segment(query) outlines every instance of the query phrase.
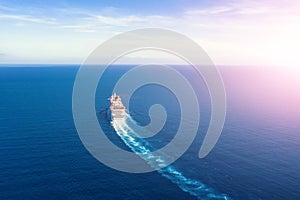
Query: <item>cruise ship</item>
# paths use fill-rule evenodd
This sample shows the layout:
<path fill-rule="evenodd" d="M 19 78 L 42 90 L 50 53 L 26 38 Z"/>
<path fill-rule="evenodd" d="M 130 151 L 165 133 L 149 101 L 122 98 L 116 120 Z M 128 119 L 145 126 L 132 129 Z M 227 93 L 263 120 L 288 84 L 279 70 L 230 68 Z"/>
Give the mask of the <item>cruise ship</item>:
<path fill-rule="evenodd" d="M 122 102 L 121 98 L 115 92 L 109 99 L 110 103 L 109 116 L 111 120 L 120 119 L 122 119 L 126 117 L 126 109 Z"/>

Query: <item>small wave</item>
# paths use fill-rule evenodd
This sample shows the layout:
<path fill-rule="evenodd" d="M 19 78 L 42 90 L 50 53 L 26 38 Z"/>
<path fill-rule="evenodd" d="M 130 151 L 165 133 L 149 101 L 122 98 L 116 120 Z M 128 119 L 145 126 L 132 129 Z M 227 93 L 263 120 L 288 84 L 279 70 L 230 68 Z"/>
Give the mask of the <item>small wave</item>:
<path fill-rule="evenodd" d="M 168 166 L 166 161 L 167 159 L 167 155 L 154 155 L 151 151 L 151 144 L 144 139 L 140 138 L 137 132 L 132 129 L 129 125 L 131 123 L 134 123 L 134 120 L 130 116 L 125 120 L 113 120 L 112 124 L 116 132 L 127 146 L 135 153 L 145 160 L 149 165 L 155 169 L 164 177 L 168 179 L 173 183 L 177 185 L 181 189 L 186 192 L 200 199 L 205 199 L 209 200 L 214 199 L 221 199 L 228 200 L 230 199 L 227 195 L 223 194 L 217 194 L 214 190 L 198 180 L 194 180 L 186 177 L 179 171 L 175 167 L 171 165 Z M 127 123 L 129 119 L 130 123 L 128 123 Z"/>

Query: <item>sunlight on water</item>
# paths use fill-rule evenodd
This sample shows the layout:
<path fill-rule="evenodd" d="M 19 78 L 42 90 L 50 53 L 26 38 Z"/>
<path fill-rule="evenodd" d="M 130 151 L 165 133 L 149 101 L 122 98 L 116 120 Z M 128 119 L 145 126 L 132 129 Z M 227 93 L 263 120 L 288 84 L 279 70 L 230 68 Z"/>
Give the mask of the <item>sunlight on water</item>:
<path fill-rule="evenodd" d="M 221 194 L 217 194 L 214 190 L 198 180 L 194 180 L 186 177 L 172 165 L 166 166 L 166 161 L 168 158 L 168 156 L 162 154 L 158 155 L 151 152 L 151 144 L 144 139 L 139 138 L 138 133 L 132 129 L 129 125 L 128 121 L 135 123 L 133 119 L 128 115 L 127 119 L 121 120 L 113 120 L 112 124 L 116 132 L 128 147 L 135 153 L 145 160 L 149 165 L 155 169 L 164 177 L 168 179 L 173 183 L 177 185 L 181 189 L 191 195 L 195 196 L 199 199 L 224 199 L 226 200 L 231 199 L 227 195 Z M 165 167 L 161 169 L 157 169 L 161 167 Z"/>

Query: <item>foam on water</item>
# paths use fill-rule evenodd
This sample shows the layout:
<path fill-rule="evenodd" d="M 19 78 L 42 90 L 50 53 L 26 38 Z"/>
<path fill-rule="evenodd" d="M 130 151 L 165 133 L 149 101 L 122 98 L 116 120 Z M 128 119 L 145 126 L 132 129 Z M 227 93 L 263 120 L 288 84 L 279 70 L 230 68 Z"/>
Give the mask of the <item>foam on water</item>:
<path fill-rule="evenodd" d="M 175 184 L 184 191 L 189 193 L 191 195 L 195 196 L 199 199 L 223 199 L 228 200 L 230 199 L 227 195 L 223 194 L 217 194 L 214 190 L 198 180 L 194 180 L 186 177 L 181 172 L 171 165 L 167 166 L 166 161 L 168 158 L 168 156 L 163 154 L 155 154 L 151 152 L 151 144 L 144 139 L 140 138 L 138 133 L 130 127 L 130 123 L 135 123 L 133 119 L 128 115 L 127 119 L 121 120 L 113 120 L 112 124 L 116 132 L 127 146 L 135 153 L 145 160 L 149 165 L 155 169 L 164 177 L 168 179 Z M 158 169 L 163 166 L 165 168 Z"/>

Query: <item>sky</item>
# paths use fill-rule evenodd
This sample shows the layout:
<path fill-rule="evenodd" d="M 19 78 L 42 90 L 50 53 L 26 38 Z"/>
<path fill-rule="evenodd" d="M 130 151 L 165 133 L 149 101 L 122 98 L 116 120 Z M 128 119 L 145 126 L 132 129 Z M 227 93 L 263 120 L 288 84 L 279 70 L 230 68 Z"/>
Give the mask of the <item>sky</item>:
<path fill-rule="evenodd" d="M 201 1 L 197 0 L 135 1 L 110 0 L 98 1 L 93 0 L 81 1 L 77 0 L 55 1 L 45 1 L 29 0 L 25 1 L 11 0 L 0 0 L 0 64 L 13 63 L 73 63 L 80 64 L 101 43 L 117 34 L 136 29 L 153 27 L 170 29 L 185 35 L 197 42 L 208 54 L 217 65 L 278 66 L 290 66 L 299 68 L 300 62 L 298 58 L 300 43 L 300 1 L 263 0 L 259 1 L 231 0 Z M 144 62 L 138 55 L 137 57 L 130 57 L 137 62 Z"/>

